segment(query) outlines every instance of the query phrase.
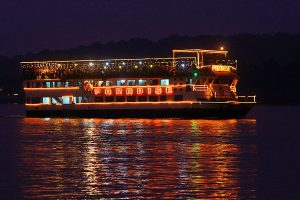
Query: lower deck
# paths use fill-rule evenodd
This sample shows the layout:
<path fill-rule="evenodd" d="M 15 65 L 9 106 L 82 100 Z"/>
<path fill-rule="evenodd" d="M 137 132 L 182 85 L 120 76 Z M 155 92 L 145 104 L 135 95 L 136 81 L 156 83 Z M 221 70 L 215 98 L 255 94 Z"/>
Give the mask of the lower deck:
<path fill-rule="evenodd" d="M 204 118 L 241 118 L 245 116 L 255 104 L 254 102 L 238 102 L 234 101 L 220 102 L 195 102 L 188 101 L 184 102 L 147 102 L 141 103 L 141 102 L 111 103 L 89 103 L 65 105 L 56 105 L 34 104 L 26 104 L 26 116 L 29 117 L 90 117 L 113 118 L 122 118 L 126 117 L 131 118 Z"/>

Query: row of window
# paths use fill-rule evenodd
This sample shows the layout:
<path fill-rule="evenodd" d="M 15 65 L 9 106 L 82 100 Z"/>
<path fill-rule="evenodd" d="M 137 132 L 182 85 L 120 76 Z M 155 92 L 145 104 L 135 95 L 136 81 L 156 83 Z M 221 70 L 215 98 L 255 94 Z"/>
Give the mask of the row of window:
<path fill-rule="evenodd" d="M 107 81 L 97 80 L 77 81 L 57 81 L 37 82 L 27 82 L 25 86 L 25 87 L 30 88 L 52 88 L 59 87 L 57 88 L 64 87 L 79 87 L 84 85 L 85 84 L 90 84 L 97 87 L 102 86 L 136 86 L 157 85 L 166 86 L 170 85 L 170 83 L 169 79 L 161 79 L 145 80 L 139 79 L 141 80 L 105 80 Z"/>
<path fill-rule="evenodd" d="M 128 97 L 122 96 L 96 96 L 94 99 L 86 97 L 36 97 L 26 98 L 26 103 L 37 104 L 41 104 L 39 103 L 46 104 L 67 104 L 88 103 L 99 102 L 97 103 L 104 102 L 153 102 L 164 101 L 168 100 L 166 95 L 161 95 L 163 96 L 148 96 L 150 97 L 144 96 L 126 96 Z M 174 101 L 183 101 L 183 95 L 174 95 Z"/>
<path fill-rule="evenodd" d="M 93 86 L 97 87 L 104 86 L 143 86 L 150 85 L 154 86 L 157 85 L 166 86 L 170 85 L 170 79 L 140 79 L 138 80 L 134 79 L 130 80 L 130 79 L 126 80 L 121 79 L 119 80 L 100 80 L 72 81 L 56 81 L 36 82 L 27 82 L 24 86 L 24 87 L 31 88 L 47 88 L 74 87 L 78 87 L 82 86 L 87 83 L 92 85 Z M 192 84 L 192 80 L 191 79 L 186 82 L 186 84 Z M 184 83 L 180 82 L 176 83 L 181 85 Z"/>

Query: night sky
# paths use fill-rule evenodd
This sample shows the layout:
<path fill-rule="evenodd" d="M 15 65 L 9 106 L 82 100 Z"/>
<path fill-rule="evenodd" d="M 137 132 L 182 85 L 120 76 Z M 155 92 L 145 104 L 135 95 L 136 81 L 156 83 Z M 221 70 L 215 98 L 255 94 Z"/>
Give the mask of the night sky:
<path fill-rule="evenodd" d="M 139 37 L 157 40 L 175 34 L 192 36 L 204 34 L 219 34 L 228 35 L 240 33 L 274 33 L 279 32 L 300 33 L 300 5 L 299 0 L 213 0 L 209 1 L 195 0 L 0 0 L 0 55 L 9 56 L 31 52 L 36 52 L 45 49 L 56 49 L 76 47 L 82 44 L 88 45 L 96 41 L 107 42 L 112 40 L 116 41 Z"/>

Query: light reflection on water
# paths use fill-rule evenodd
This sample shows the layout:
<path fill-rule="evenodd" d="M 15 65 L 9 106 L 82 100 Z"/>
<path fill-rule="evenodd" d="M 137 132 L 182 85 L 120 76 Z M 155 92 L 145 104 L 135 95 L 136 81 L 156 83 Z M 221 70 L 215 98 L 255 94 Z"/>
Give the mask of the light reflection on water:
<path fill-rule="evenodd" d="M 167 119 L 53 119 L 25 118 L 21 121 L 20 141 L 21 147 L 19 174 L 22 180 L 22 195 L 27 198 L 74 198 L 78 199 L 105 198 L 183 198 L 252 199 L 256 199 L 256 179 L 257 175 L 256 162 L 257 151 L 256 146 L 256 120 L 251 119 L 233 120 L 189 120 Z"/>

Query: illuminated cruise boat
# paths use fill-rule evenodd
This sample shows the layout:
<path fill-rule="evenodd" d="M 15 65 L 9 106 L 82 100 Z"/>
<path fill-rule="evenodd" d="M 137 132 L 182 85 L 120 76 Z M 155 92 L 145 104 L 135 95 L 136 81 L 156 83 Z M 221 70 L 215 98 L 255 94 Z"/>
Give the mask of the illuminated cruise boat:
<path fill-rule="evenodd" d="M 173 50 L 173 56 L 169 58 L 116 59 L 96 60 L 39 61 L 29 62 L 20 62 L 24 73 L 24 85 L 26 108 L 26 117 L 70 117 L 74 116 L 81 117 L 103 117 L 107 118 L 130 117 L 167 117 L 176 118 L 180 117 L 195 118 L 241 118 L 256 104 L 255 96 L 238 96 L 236 87 L 238 82 L 237 67 L 237 60 L 227 60 L 227 51 L 219 50 L 186 49 L 182 50 Z"/>

